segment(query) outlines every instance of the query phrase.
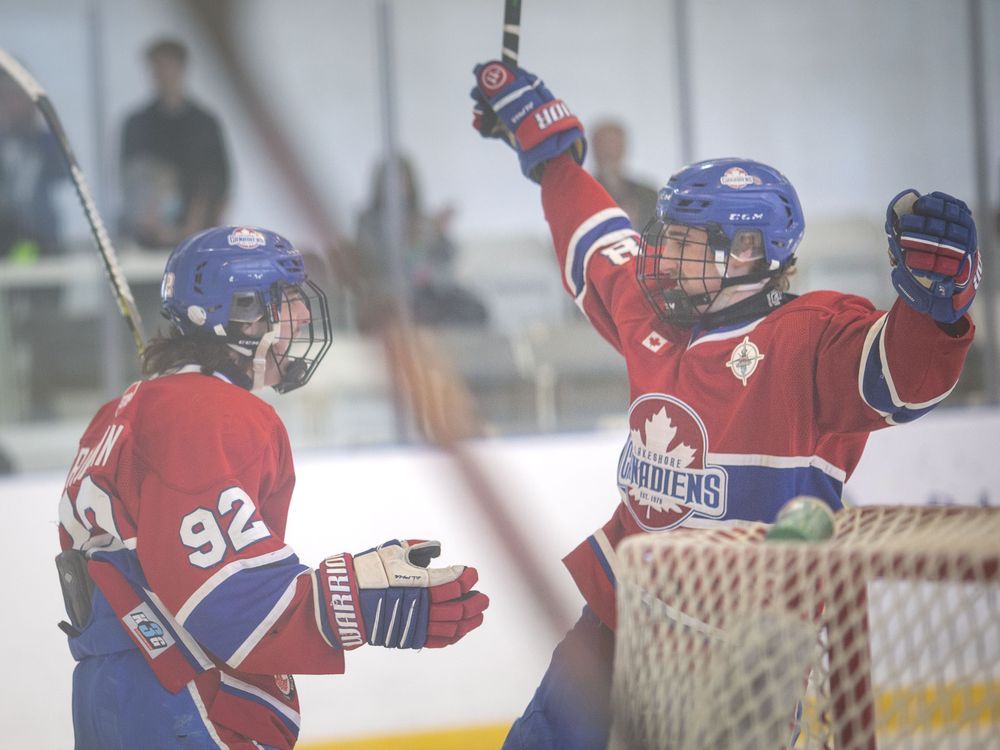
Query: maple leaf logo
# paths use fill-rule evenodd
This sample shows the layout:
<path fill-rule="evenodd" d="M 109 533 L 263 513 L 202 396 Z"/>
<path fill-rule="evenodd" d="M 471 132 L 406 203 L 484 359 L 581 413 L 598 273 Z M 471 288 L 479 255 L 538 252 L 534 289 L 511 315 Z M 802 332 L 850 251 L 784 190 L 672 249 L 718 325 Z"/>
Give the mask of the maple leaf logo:
<path fill-rule="evenodd" d="M 658 454 L 666 457 L 665 466 L 671 469 L 683 469 L 689 467 L 694 460 L 697 449 L 682 442 L 670 449 L 676 435 L 676 429 L 663 407 L 644 422 L 645 441 L 638 430 L 631 430 L 631 438 L 633 449 L 645 449 L 645 452 Z M 646 507 L 646 518 L 650 517 L 650 511 L 684 513 L 687 509 L 673 502 L 664 502 L 662 496 L 654 496 L 647 490 L 634 486 L 628 491 L 639 505 Z"/>

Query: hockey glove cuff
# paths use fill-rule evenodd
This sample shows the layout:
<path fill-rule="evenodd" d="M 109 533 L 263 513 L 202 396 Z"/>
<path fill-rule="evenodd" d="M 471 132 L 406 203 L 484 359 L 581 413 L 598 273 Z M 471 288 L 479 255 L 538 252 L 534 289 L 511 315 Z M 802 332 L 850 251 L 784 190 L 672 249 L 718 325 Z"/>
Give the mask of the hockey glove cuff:
<path fill-rule="evenodd" d="M 432 648 L 450 645 L 481 624 L 489 601 L 485 595 L 471 589 L 479 577 L 475 568 L 458 565 L 441 568 L 428 568 L 431 560 L 440 554 L 441 544 L 435 541 L 391 541 L 357 555 L 344 554 L 334 555 L 323 562 L 316 574 L 317 612 L 321 633 L 331 646 L 345 650 L 355 648 L 365 643 L 392 648 Z"/>
<path fill-rule="evenodd" d="M 892 282 L 898 293 L 913 309 L 927 314 L 940 323 L 953 323 L 961 318 L 972 304 L 982 275 L 981 257 L 978 249 L 976 227 L 971 212 L 964 202 L 944 193 L 934 192 L 923 196 L 909 188 L 894 197 L 888 207 L 885 227 L 888 239 Z"/>
<path fill-rule="evenodd" d="M 519 68 L 512 68 L 499 61 L 491 61 L 474 67 L 477 83 L 470 94 L 475 102 L 473 126 L 482 136 L 501 139 L 517 151 L 523 174 L 536 182 L 540 182 L 545 163 L 563 152 L 569 152 L 578 163 L 582 165 L 586 152 L 586 141 L 581 123 L 561 99 L 555 99 L 538 77 Z"/>

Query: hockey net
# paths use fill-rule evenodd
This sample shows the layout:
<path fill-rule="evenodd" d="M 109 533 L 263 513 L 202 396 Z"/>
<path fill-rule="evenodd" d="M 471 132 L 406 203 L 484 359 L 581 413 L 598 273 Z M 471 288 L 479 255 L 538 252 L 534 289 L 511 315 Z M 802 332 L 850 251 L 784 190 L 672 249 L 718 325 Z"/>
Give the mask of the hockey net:
<path fill-rule="evenodd" d="M 841 511 L 832 540 L 810 544 L 763 542 L 765 526 L 633 536 L 619 547 L 618 608 L 611 749 L 831 748 L 850 750 L 877 748 L 1000 748 L 1000 508 L 872 507 Z"/>

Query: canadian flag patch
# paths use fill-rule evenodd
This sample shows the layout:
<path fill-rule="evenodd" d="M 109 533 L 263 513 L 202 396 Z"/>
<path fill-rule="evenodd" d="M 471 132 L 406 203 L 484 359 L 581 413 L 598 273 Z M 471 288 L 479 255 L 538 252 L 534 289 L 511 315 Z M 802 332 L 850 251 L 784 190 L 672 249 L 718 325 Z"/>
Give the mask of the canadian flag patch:
<path fill-rule="evenodd" d="M 666 343 L 666 339 L 656 332 L 652 330 L 642 342 L 642 345 L 654 353 L 656 353 L 661 350 Z"/>

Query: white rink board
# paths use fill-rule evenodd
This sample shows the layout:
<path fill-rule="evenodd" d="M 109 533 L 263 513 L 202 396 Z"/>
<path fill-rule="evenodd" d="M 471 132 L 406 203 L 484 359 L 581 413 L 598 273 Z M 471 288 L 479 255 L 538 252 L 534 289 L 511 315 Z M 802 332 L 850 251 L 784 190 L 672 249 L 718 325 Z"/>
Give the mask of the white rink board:
<path fill-rule="evenodd" d="M 299 479 L 289 521 L 288 540 L 306 564 L 317 564 L 324 555 L 344 550 L 355 552 L 392 536 L 440 538 L 444 544 L 443 563 L 474 562 L 480 570 L 481 587 L 493 600 L 484 626 L 456 648 L 412 653 L 365 647 L 348 655 L 348 674 L 338 677 L 304 677 L 299 680 L 303 741 L 505 722 L 521 712 L 546 666 L 557 637 L 538 615 L 530 597 L 513 572 L 493 534 L 483 524 L 445 458 L 432 451 L 394 449 L 305 454 L 298 456 Z M 8 679 L 3 682 L 0 716 L 5 746 L 51 748 L 71 747 L 70 692 L 71 660 L 56 622 L 63 617 L 61 597 L 52 561 L 58 549 L 56 512 L 63 476 L 51 474 L 0 479 L 0 499 L 9 531 L 0 550 L 11 613 L 0 623 L 0 636 Z M 577 542 L 608 518 L 616 502 L 615 467 L 624 434 L 616 432 L 485 442 L 477 450 L 525 522 L 561 595 L 568 623 L 582 604 L 559 561 Z M 922 503 L 946 496 L 961 504 L 1000 503 L 1000 464 L 994 456 L 1000 433 L 1000 411 L 944 411 L 907 426 L 877 433 L 847 492 L 856 503 Z"/>

